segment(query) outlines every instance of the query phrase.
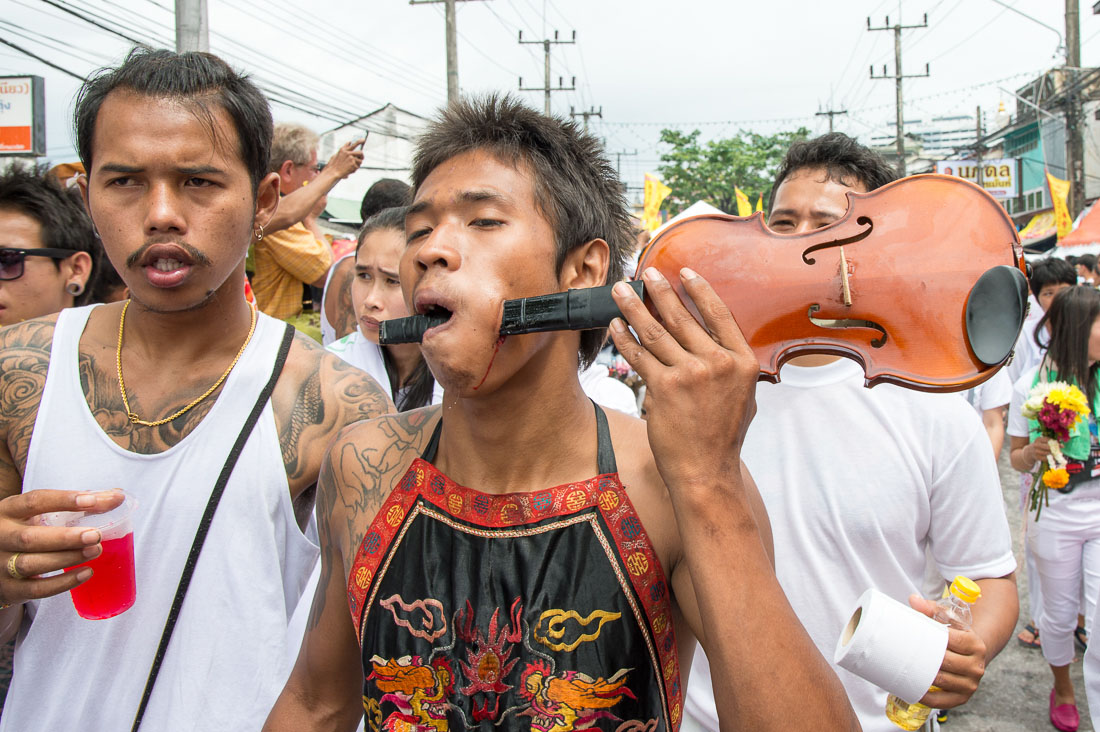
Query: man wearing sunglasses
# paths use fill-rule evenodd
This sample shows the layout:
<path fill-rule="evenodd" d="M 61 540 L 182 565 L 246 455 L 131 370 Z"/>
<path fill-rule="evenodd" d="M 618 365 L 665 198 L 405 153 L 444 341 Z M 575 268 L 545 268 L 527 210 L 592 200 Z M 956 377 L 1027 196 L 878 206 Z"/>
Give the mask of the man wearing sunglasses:
<path fill-rule="evenodd" d="M 0 175 L 0 327 L 57 312 L 64 308 L 88 303 L 100 252 L 91 221 L 75 192 L 66 191 L 56 182 L 29 168 L 12 166 Z"/>

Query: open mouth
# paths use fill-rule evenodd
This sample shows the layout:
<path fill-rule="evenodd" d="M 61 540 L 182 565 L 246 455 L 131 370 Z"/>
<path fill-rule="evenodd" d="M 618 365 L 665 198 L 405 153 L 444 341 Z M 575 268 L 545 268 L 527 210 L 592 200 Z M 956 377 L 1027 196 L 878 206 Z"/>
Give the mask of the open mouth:
<path fill-rule="evenodd" d="M 449 321 L 453 315 L 452 311 L 438 304 L 432 304 L 422 309 L 421 313 L 427 321 L 427 327 L 430 328 L 441 325 Z"/>

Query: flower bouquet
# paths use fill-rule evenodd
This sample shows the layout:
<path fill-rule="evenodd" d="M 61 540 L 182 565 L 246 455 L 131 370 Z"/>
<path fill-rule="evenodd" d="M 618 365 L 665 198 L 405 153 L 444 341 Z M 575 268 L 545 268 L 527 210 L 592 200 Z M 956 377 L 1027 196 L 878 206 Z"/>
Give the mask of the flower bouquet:
<path fill-rule="evenodd" d="M 1068 462 L 1061 449 L 1063 444 L 1069 441 L 1071 430 L 1090 412 L 1086 397 L 1078 387 L 1065 382 L 1043 382 L 1033 387 L 1021 409 L 1024 418 L 1038 421 L 1040 435 L 1050 440 L 1051 453 L 1046 459 L 1045 464 L 1041 461 L 1034 475 L 1029 495 L 1030 509 L 1035 511 L 1035 517 L 1037 521 L 1042 507 L 1049 504 L 1048 489 L 1062 490 L 1069 482 L 1070 477 L 1066 467 Z"/>

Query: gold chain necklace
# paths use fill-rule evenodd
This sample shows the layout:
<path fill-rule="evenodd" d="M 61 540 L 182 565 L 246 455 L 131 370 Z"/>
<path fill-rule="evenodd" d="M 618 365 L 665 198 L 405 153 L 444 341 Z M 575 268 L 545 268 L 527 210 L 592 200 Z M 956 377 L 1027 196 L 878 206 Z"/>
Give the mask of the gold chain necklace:
<path fill-rule="evenodd" d="M 131 411 L 124 382 L 122 367 L 122 353 L 123 333 L 126 314 L 131 301 L 127 300 L 123 307 L 120 319 L 116 357 L 117 372 L 120 391 L 125 410 L 131 423 L 137 425 L 152 427 L 164 425 L 180 417 L 208 397 L 224 382 L 243 354 L 249 343 L 254 333 L 257 321 L 257 310 L 255 306 L 251 306 L 251 324 L 247 337 L 230 365 L 214 384 L 203 394 L 167 418 L 156 421 L 144 421 Z"/>

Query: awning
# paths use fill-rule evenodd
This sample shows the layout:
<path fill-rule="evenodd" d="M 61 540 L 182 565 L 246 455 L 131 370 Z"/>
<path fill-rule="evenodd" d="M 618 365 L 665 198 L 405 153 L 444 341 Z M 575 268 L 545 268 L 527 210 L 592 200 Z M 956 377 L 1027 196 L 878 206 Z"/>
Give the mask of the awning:
<path fill-rule="evenodd" d="M 1047 251 L 1055 246 L 1057 230 L 1053 209 L 1035 214 L 1027 224 L 1018 232 L 1025 251 L 1034 253 Z"/>
<path fill-rule="evenodd" d="M 1062 256 L 1069 254 L 1095 253 L 1100 247 L 1100 206 L 1093 205 L 1081 218 L 1076 228 L 1060 241 L 1058 242 L 1059 252 Z"/>

